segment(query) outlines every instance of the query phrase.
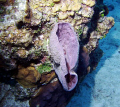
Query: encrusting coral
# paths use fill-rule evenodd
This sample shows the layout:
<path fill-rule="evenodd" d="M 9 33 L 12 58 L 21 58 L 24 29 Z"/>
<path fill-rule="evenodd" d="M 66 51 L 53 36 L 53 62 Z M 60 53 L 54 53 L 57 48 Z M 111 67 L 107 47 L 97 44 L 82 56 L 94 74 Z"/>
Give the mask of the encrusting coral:
<path fill-rule="evenodd" d="M 19 66 L 18 69 L 18 73 L 15 77 L 19 83 L 23 86 L 28 88 L 29 87 L 35 87 L 36 85 L 36 83 L 39 79 L 40 81 L 41 75 L 38 71 L 37 73 L 37 70 L 32 66 L 30 66 L 26 68 L 26 67 Z"/>

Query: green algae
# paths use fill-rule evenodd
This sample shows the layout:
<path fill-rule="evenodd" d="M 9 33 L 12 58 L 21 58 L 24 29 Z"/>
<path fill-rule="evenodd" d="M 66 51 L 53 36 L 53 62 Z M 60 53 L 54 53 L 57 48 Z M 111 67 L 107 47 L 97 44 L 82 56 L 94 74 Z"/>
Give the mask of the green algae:
<path fill-rule="evenodd" d="M 81 35 L 83 32 L 84 31 L 80 28 L 76 30 L 78 31 L 77 32 L 80 37 Z"/>
<path fill-rule="evenodd" d="M 56 4 L 52 2 L 50 5 L 52 7 Z"/>
<path fill-rule="evenodd" d="M 37 67 L 37 71 L 41 74 L 44 72 L 48 72 L 52 70 L 52 64 L 48 61 L 44 63 Z"/>
<path fill-rule="evenodd" d="M 106 35 L 104 35 L 99 39 L 102 39 L 106 37 Z"/>

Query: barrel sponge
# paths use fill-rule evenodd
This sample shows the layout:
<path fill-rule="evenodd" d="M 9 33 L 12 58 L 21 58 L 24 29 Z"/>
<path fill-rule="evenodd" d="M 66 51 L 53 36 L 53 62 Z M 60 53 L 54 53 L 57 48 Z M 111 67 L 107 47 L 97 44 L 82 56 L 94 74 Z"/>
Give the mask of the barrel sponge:
<path fill-rule="evenodd" d="M 54 68 L 57 75 L 63 87 L 66 91 L 70 91 L 74 89 L 78 81 L 78 77 L 76 71 L 79 53 L 79 44 L 76 33 L 75 34 L 74 30 L 70 24 L 70 23 L 63 22 L 61 23 L 56 23 L 51 32 L 50 37 L 50 43 L 49 45 L 51 58 L 53 59 L 54 64 Z"/>

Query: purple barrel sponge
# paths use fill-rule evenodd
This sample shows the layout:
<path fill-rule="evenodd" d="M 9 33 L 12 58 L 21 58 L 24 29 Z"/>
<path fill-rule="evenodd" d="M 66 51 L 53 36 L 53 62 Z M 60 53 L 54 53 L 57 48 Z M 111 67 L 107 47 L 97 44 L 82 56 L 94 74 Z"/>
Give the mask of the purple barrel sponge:
<path fill-rule="evenodd" d="M 79 44 L 76 33 L 75 34 L 74 30 L 70 24 L 71 23 L 69 23 L 61 22 L 63 23 L 59 23 L 55 24 L 55 25 L 51 32 L 50 39 L 50 43 L 49 45 L 51 58 L 52 58 L 54 63 L 54 67 L 55 71 L 58 76 L 59 80 L 61 83 L 63 87 L 66 91 L 70 91 L 74 89 L 78 81 L 78 77 L 75 71 L 76 71 L 76 68 L 78 60 L 79 48 Z"/>

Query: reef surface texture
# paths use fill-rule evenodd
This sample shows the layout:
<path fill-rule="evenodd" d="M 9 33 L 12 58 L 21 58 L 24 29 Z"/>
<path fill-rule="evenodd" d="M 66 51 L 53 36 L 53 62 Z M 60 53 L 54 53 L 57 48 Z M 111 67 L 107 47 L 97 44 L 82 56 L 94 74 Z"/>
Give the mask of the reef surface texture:
<path fill-rule="evenodd" d="M 114 24 L 114 19 L 111 17 L 107 17 L 108 11 L 107 7 L 99 0 L 35 0 L 0 0 L 0 103 L 3 107 L 8 105 L 12 106 L 21 107 L 30 107 L 65 107 L 70 98 L 75 91 L 78 82 L 82 80 L 87 73 L 91 72 L 97 65 L 99 61 L 100 57 L 102 53 L 99 48 L 99 39 L 103 39 L 109 31 Z M 96 54 L 100 52 L 100 55 Z"/>

